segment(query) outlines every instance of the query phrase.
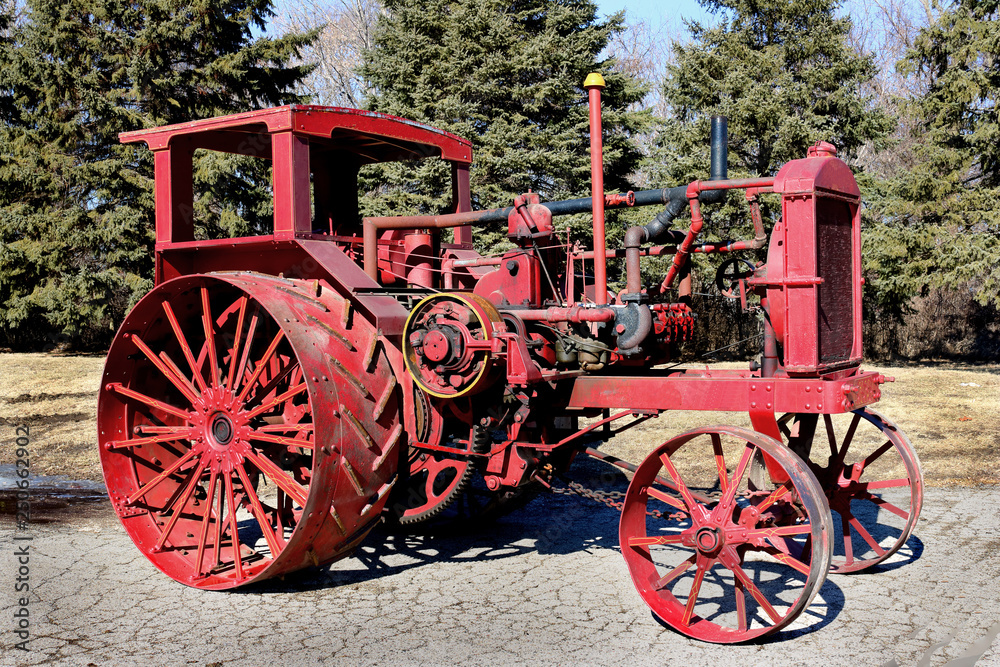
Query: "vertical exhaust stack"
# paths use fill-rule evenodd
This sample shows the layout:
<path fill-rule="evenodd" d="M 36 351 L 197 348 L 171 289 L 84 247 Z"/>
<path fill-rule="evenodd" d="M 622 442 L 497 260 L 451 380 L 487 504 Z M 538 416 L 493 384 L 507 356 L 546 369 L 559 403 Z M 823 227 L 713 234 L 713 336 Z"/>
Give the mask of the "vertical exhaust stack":
<path fill-rule="evenodd" d="M 715 181 L 728 179 L 728 118 L 724 116 L 712 116 L 711 121 L 710 152 L 710 180 Z"/>
<path fill-rule="evenodd" d="M 588 74 L 583 86 L 588 92 L 590 140 L 592 189 L 593 236 L 595 288 L 594 302 L 599 305 L 607 305 L 606 245 L 604 206 L 603 151 L 601 109 L 601 92 L 605 87 L 605 79 L 597 72 Z"/>

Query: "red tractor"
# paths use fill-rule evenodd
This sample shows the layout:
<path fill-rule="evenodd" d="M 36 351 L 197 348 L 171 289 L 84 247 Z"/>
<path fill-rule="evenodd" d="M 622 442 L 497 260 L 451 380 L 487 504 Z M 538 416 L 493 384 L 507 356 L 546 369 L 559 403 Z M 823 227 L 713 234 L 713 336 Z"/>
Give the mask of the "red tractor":
<path fill-rule="evenodd" d="M 907 541 L 920 511 L 922 488 L 918 457 L 901 430 L 869 407 L 880 398 L 881 375 L 862 371 L 860 193 L 851 171 L 829 144 L 820 143 L 767 179 L 728 180 L 725 118 L 713 119 L 711 178 L 679 187 L 614 195 L 603 192 L 599 75 L 586 82 L 591 99 L 592 198 L 544 203 L 531 192 L 498 210 L 470 210 L 470 142 L 431 127 L 391 116 L 342 108 L 289 106 L 122 134 L 123 142 L 144 142 L 154 154 L 156 183 L 155 287 L 128 315 L 110 349 L 100 391 L 98 425 L 102 464 L 111 501 L 128 535 L 157 568 L 180 583 L 204 589 L 229 589 L 348 556 L 379 520 L 412 527 L 450 515 L 479 518 L 499 514 L 552 483 L 579 454 L 591 455 L 628 471 L 632 481 L 621 505 L 620 545 L 635 585 L 657 616 L 681 633 L 716 643 L 748 640 L 783 628 L 809 605 L 828 572 L 853 572 L 885 561 Z M 246 238 L 194 240 L 192 159 L 198 149 L 269 159 L 273 174 L 273 234 Z M 720 255 L 716 281 L 723 294 L 764 314 L 761 356 L 745 370 L 665 367 L 693 332 L 691 253 Z M 452 209 L 439 215 L 360 219 L 357 173 L 366 164 L 436 157 L 452 165 Z M 591 446 L 670 409 L 748 412 L 754 429 L 714 425 L 683 433 L 658 446 L 636 467 Z M 720 202 L 728 190 L 743 190 L 753 213 L 754 239 L 701 243 L 702 205 Z M 657 206 L 652 222 L 629 229 L 622 248 L 605 248 L 604 209 L 630 206 Z M 515 249 L 498 256 L 481 256 L 472 247 L 474 227 L 504 223 Z M 553 225 L 554 216 L 593 213 L 593 250 L 583 250 Z M 663 281 L 644 286 L 640 262 L 651 255 L 673 257 Z M 757 198 L 766 192 L 780 198 L 781 218 L 768 233 L 762 223 Z M 608 292 L 607 257 L 625 258 L 626 288 Z M 691 213 L 686 231 L 670 228 L 685 209 Z M 735 253 L 767 249 L 766 263 Z"/>

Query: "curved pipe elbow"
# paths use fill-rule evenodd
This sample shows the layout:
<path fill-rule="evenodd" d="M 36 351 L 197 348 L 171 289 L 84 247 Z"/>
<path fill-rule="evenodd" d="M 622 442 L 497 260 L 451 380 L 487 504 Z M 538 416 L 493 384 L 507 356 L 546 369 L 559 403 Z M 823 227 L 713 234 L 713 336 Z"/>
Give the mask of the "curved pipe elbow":
<path fill-rule="evenodd" d="M 626 355 L 637 354 L 641 352 L 640 346 L 649 335 L 652 329 L 652 314 L 648 306 L 634 303 L 630 303 L 623 309 L 619 309 L 616 313 L 616 329 L 621 329 L 622 333 L 618 334 L 617 345 L 619 353 Z"/>
<path fill-rule="evenodd" d="M 709 190 L 700 193 L 698 197 L 700 203 L 707 204 L 715 204 L 723 202 L 727 194 L 727 190 Z"/>
<path fill-rule="evenodd" d="M 624 247 L 627 249 L 634 248 L 639 249 L 648 239 L 646 227 L 642 226 L 632 226 L 627 229 L 624 238 Z"/>

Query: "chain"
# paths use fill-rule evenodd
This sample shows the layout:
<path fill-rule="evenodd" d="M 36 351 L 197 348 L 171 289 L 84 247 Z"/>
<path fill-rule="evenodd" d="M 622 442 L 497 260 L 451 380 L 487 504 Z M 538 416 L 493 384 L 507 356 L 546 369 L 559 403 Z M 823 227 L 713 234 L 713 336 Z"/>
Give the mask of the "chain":
<path fill-rule="evenodd" d="M 550 484 L 550 491 L 555 494 L 562 495 L 577 495 L 605 505 L 618 512 L 623 511 L 625 493 L 620 491 L 605 491 L 589 488 L 575 481 L 566 480 L 567 487 L 559 487 Z M 654 518 L 681 521 L 689 519 L 689 513 L 681 511 L 668 514 L 656 509 L 651 510 L 647 509 L 646 514 Z M 788 514 L 793 514 L 799 519 L 805 519 L 806 515 L 796 504 L 781 500 L 775 504 L 779 507 L 783 507 L 783 511 Z M 736 494 L 737 497 L 750 499 L 756 496 L 767 496 L 768 492 L 745 489 Z M 718 491 L 711 494 L 706 494 L 706 499 L 710 501 L 722 499 L 722 491 Z"/>
<path fill-rule="evenodd" d="M 556 494 L 565 495 L 577 495 L 605 505 L 618 512 L 623 511 L 625 493 L 620 491 L 604 491 L 588 488 L 575 481 L 567 481 L 567 487 L 563 488 L 552 486 L 551 491 Z M 666 514 L 659 510 L 647 510 L 647 515 L 660 519 L 667 519 L 681 521 L 688 518 L 688 514 L 684 512 L 678 512 Z"/>

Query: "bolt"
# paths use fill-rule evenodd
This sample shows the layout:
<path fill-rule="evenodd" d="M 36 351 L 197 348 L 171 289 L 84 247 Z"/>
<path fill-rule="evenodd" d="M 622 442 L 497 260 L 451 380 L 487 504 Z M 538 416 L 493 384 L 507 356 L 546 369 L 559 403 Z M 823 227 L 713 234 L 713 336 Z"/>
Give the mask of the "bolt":
<path fill-rule="evenodd" d="M 626 326 L 623 324 L 618 324 L 615 328 L 616 333 L 620 335 L 620 334 L 624 334 L 626 330 Z"/>

